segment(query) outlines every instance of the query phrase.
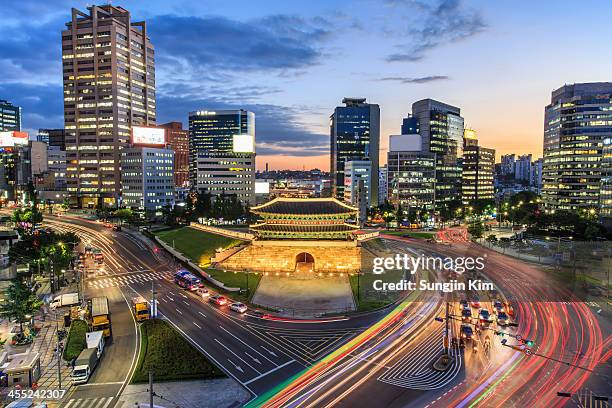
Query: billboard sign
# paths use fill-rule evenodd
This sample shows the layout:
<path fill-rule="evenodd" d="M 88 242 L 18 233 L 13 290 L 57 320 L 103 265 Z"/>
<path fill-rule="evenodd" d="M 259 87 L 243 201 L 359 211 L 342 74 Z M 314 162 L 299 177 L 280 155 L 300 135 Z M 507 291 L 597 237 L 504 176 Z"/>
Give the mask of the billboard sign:
<path fill-rule="evenodd" d="M 255 151 L 254 136 L 247 134 L 239 134 L 237 135 L 233 135 L 233 153 L 254 153 Z"/>
<path fill-rule="evenodd" d="M 0 133 L 0 147 L 13 147 L 21 145 L 27 145 L 29 141 L 29 137 L 27 132 L 13 131 L 4 131 Z"/>
<path fill-rule="evenodd" d="M 148 145 L 146 146 L 158 145 L 162 146 L 165 145 L 165 131 L 163 128 L 149 127 L 145 127 L 134 126 L 132 129 L 132 144 L 137 145 Z"/>

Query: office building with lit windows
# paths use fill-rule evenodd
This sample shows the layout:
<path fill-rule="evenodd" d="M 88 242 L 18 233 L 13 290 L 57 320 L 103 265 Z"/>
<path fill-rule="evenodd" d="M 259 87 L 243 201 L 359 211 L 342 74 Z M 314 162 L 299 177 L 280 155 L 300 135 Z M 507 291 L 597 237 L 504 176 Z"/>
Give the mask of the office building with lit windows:
<path fill-rule="evenodd" d="M 4 100 L 0 100 L 0 131 L 21 131 L 21 107 L 14 105 L 8 101 Z"/>
<path fill-rule="evenodd" d="M 190 185 L 198 191 L 209 192 L 212 196 L 227 195 L 234 195 L 244 203 L 255 204 L 255 113 L 240 108 L 239 110 L 202 110 L 189 113 L 189 151 L 190 161 L 189 165 Z"/>
<path fill-rule="evenodd" d="M 344 98 L 342 102 L 345 106 L 336 107 L 330 118 L 331 154 L 330 168 L 332 179 L 332 196 L 344 200 L 345 163 L 352 160 L 367 160 L 371 161 L 370 188 L 370 205 L 378 206 L 378 182 L 380 131 L 380 105 L 367 103 L 365 98 Z"/>
<path fill-rule="evenodd" d="M 166 207 L 174 207 L 174 151 L 168 148 L 137 146 L 121 149 L 121 164 L 122 202 L 123 206 L 137 210 L 158 211 Z"/>
<path fill-rule="evenodd" d="M 368 208 L 371 206 L 371 199 L 372 195 L 370 186 L 371 182 L 370 178 L 372 174 L 372 163 L 368 160 L 352 160 L 346 162 L 344 172 L 345 176 L 344 187 L 344 201 L 345 201 L 359 208 L 359 204 L 363 204 Z M 364 198 L 363 203 L 361 203 L 361 198 Z M 379 176 L 377 172 L 375 176 Z"/>
<path fill-rule="evenodd" d="M 552 92 L 551 102 L 545 109 L 544 138 L 544 161 L 542 171 L 542 196 L 546 206 L 553 209 L 563 209 L 581 212 L 595 210 L 601 205 L 602 173 L 604 141 L 612 136 L 612 83 L 580 83 L 565 85 Z"/>
<path fill-rule="evenodd" d="M 389 151 L 387 155 L 387 189 L 388 199 L 396 208 L 400 207 L 405 215 L 415 215 L 420 214 L 424 211 L 433 212 L 435 203 L 436 167 L 435 154 L 423 151 L 421 135 L 416 134 L 391 135 L 389 139 Z"/>
<path fill-rule="evenodd" d="M 436 209 L 440 210 L 448 206 L 451 202 L 461 200 L 461 160 L 463 152 L 464 120 L 461 116 L 459 108 L 431 99 L 425 99 L 415 102 L 412 106 L 412 117 L 416 118 L 419 133 L 422 139 L 422 151 L 435 154 L 436 162 Z"/>
<path fill-rule="evenodd" d="M 72 8 L 72 17 L 62 34 L 63 83 L 67 162 L 67 188 L 72 200 L 84 207 L 93 207 L 97 205 L 114 206 L 119 201 L 121 192 L 121 150 L 129 145 L 131 126 L 150 126 L 156 123 L 154 50 L 148 36 L 146 22 L 132 22 L 130 12 L 120 7 L 105 5 L 88 7 L 86 13 Z"/>
<path fill-rule="evenodd" d="M 603 140 L 602 155 L 602 163 L 601 167 L 602 171 L 602 175 L 600 185 L 600 192 L 599 215 L 601 221 L 608 230 L 612 230 L 612 137 L 608 137 Z"/>
<path fill-rule="evenodd" d="M 466 205 L 479 200 L 494 200 L 494 178 L 495 156 L 495 150 L 479 146 L 475 131 L 466 128 L 465 132 L 462 167 L 462 181 L 461 185 L 462 193 L 462 202 Z"/>
<path fill-rule="evenodd" d="M 182 128 L 182 122 L 170 122 L 158 126 L 165 130 L 165 139 L 166 143 L 174 152 L 174 168 L 175 186 L 178 188 L 184 188 L 188 186 L 189 182 L 189 131 Z"/>

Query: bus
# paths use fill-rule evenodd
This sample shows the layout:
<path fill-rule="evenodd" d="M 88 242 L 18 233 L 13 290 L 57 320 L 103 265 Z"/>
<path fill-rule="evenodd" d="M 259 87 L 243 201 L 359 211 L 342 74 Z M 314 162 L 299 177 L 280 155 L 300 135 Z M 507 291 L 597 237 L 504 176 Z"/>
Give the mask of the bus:
<path fill-rule="evenodd" d="M 203 286 L 202 285 L 201 280 L 192 274 L 185 270 L 181 270 L 174 274 L 174 282 L 183 288 L 189 290 L 196 290 Z"/>

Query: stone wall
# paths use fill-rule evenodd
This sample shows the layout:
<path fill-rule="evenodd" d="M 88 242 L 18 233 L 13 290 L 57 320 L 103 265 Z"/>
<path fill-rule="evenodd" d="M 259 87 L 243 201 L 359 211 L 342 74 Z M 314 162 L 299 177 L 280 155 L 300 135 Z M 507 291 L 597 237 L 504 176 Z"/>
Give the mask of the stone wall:
<path fill-rule="evenodd" d="M 243 270 L 274 273 L 276 272 L 291 273 L 295 271 L 297 256 L 304 252 L 310 254 L 314 259 L 314 273 L 346 273 L 359 271 L 361 267 L 361 248 L 353 242 L 333 241 L 328 242 L 322 241 L 255 241 L 243 249 L 214 266 L 220 269 L 241 271 Z"/>

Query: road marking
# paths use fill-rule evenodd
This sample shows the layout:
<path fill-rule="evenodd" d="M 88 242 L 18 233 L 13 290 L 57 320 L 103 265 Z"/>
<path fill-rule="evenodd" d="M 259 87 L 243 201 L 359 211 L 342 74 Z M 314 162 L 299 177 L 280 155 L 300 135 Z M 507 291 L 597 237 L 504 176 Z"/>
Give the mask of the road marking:
<path fill-rule="evenodd" d="M 278 357 L 278 355 L 264 346 L 262 345 L 259 346 L 261 347 L 269 353 L 275 357 Z"/>
<path fill-rule="evenodd" d="M 178 312 L 178 313 L 182 315 L 183 313 L 177 308 L 174 309 Z"/>
<path fill-rule="evenodd" d="M 237 358 L 253 370 L 259 374 L 261 374 L 261 372 L 256 369 L 251 365 L 243 359 L 228 347 L 217 339 L 215 337 L 214 341 L 216 342 L 224 348 L 231 353 Z"/>
<path fill-rule="evenodd" d="M 228 361 L 229 362 L 238 370 L 243 373 L 244 373 L 243 369 L 232 361 L 233 360 L 227 359 Z"/>
<path fill-rule="evenodd" d="M 263 377 L 268 375 L 286 366 L 295 362 L 297 361 L 295 360 L 291 360 L 266 372 L 244 383 L 246 385 L 258 380 Z"/>
<path fill-rule="evenodd" d="M 188 306 L 190 305 L 189 302 L 185 301 L 183 301 L 184 304 Z"/>
<path fill-rule="evenodd" d="M 193 322 L 195 326 L 199 328 L 200 329 L 202 328 L 197 324 L 198 323 Z"/>
<path fill-rule="evenodd" d="M 261 361 L 258 359 L 252 356 L 248 353 L 245 350 L 245 354 L 252 359 L 252 360 L 261 365 Z"/>
<path fill-rule="evenodd" d="M 203 313 L 202 312 L 198 312 L 199 314 L 205 318 L 206 318 L 206 315 Z"/>
<path fill-rule="evenodd" d="M 267 357 L 256 350 L 251 346 L 235 335 L 227 330 L 223 326 L 219 326 L 221 329 L 230 335 L 235 338 L 243 344 L 248 347 L 256 353 L 258 354 L 267 360 L 274 365 L 276 366 L 279 365 L 275 363 L 268 358 Z M 276 354 L 272 353 L 275 357 L 279 357 Z"/>

